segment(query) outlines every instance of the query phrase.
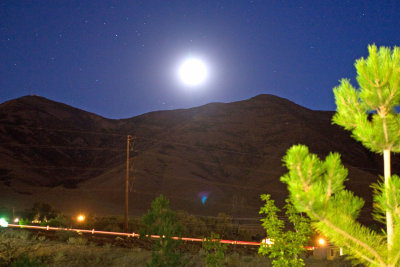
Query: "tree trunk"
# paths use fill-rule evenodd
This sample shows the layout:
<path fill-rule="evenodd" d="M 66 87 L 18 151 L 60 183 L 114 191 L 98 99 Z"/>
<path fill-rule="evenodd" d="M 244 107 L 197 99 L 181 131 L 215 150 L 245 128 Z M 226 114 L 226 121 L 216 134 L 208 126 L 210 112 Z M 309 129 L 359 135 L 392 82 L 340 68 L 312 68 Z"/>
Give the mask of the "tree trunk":
<path fill-rule="evenodd" d="M 383 151 L 384 157 L 384 169 L 385 189 L 386 193 L 388 190 L 388 184 L 391 177 L 391 162 L 390 153 L 391 153 L 390 149 L 386 149 Z M 390 251 L 393 245 L 393 231 L 394 233 L 393 224 L 393 220 L 392 215 L 389 210 L 386 210 L 386 219 L 387 235 L 388 247 L 389 251 Z"/>

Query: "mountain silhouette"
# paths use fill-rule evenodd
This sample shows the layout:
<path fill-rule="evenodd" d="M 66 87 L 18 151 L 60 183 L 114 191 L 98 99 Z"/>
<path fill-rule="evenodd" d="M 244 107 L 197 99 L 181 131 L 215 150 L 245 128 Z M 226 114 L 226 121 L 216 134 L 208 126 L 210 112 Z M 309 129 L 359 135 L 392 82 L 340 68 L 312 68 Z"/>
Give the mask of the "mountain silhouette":
<path fill-rule="evenodd" d="M 34 201 L 46 202 L 67 213 L 85 211 L 101 215 L 122 215 L 124 206 L 124 191 L 126 167 L 126 144 L 127 134 L 137 137 L 130 153 L 131 163 L 130 214 L 141 214 L 148 209 L 151 201 L 161 193 L 170 199 L 172 208 L 186 210 L 194 214 L 213 215 L 223 212 L 231 215 L 235 218 L 257 218 L 261 206 L 260 193 L 270 193 L 280 206 L 288 194 L 279 177 L 287 171 L 282 165 L 282 158 L 289 147 L 295 144 L 304 144 L 323 159 L 331 151 L 340 153 L 344 164 L 349 170 L 348 188 L 366 200 L 366 205 L 361 214 L 361 221 L 371 222 L 372 192 L 370 184 L 378 181 L 382 168 L 381 156 L 370 152 L 350 137 L 350 133 L 330 122 L 334 112 L 309 110 L 290 101 L 276 96 L 263 94 L 247 100 L 230 103 L 212 103 L 194 108 L 152 112 L 131 118 L 117 120 L 109 119 L 38 96 L 26 96 L 0 104 L 0 191 L 3 206 L 19 209 L 29 208 Z M 400 160 L 395 155 L 392 160 L 394 174 L 399 169 Z"/>

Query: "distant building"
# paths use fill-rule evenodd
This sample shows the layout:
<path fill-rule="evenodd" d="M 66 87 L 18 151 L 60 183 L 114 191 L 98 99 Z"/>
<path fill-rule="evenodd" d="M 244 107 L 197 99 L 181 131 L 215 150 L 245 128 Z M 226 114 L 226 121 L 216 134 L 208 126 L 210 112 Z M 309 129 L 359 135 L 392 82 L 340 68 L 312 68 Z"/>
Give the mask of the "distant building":
<path fill-rule="evenodd" d="M 313 252 L 313 256 L 317 259 L 322 259 L 333 260 L 341 256 L 343 256 L 343 248 L 340 248 L 333 245 L 327 245 L 325 246 L 315 247 L 314 251 Z"/>

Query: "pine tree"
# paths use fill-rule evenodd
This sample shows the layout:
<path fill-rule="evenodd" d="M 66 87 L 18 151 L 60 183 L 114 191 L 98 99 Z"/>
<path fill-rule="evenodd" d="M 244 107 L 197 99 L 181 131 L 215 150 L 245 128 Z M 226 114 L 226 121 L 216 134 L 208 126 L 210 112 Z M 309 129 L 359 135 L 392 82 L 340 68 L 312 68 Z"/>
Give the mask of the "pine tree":
<path fill-rule="evenodd" d="M 391 180 L 390 152 L 400 152 L 400 117 L 394 108 L 400 104 L 400 47 L 395 47 L 392 53 L 391 48 L 381 47 L 378 52 L 376 45 L 369 46 L 370 56 L 366 59 L 362 58 L 356 61 L 355 66 L 357 70 L 357 80 L 361 89 L 357 91 L 348 80 L 342 80 L 340 85 L 334 89 L 337 108 L 337 112 L 333 118 L 333 122 L 344 127 L 346 129 L 352 131 L 353 137 L 372 151 L 383 154 L 384 160 L 384 193 L 389 195 Z M 388 250 L 393 245 L 394 229 L 393 215 L 388 206 L 386 210 L 386 219 Z"/>
<path fill-rule="evenodd" d="M 356 61 L 357 79 L 360 89 L 355 89 L 346 78 L 340 81 L 340 85 L 334 89 L 337 111 L 333 118 L 333 122 L 352 132 L 352 136 L 373 152 L 383 154 L 384 160 L 384 180 L 373 185 L 374 191 L 374 218 L 386 225 L 386 231 L 382 229 L 383 234 L 375 232 L 357 222 L 357 217 L 365 201 L 345 189 L 343 182 L 347 179 L 347 171 L 341 163 L 339 153 L 330 153 L 323 162 L 316 155 L 309 153 L 308 148 L 301 145 L 294 146 L 288 150 L 283 160 L 289 172 L 280 179 L 287 184 L 291 199 L 297 209 L 306 213 L 315 221 L 313 225 L 337 245 L 347 248 L 348 253 L 355 259 L 370 266 L 396 266 L 400 258 L 400 177 L 391 174 L 390 165 L 390 152 L 400 152 L 400 117 L 395 108 L 400 105 L 400 48 L 396 46 L 393 50 L 385 47 L 377 48 L 374 44 L 368 47 L 369 55 L 367 59 L 362 58 Z"/>
<path fill-rule="evenodd" d="M 169 200 L 162 195 L 159 195 L 151 204 L 151 209 L 147 213 L 143 215 L 142 219 L 144 227 L 140 231 L 140 235 L 144 237 L 152 235 L 157 235 L 160 237 L 154 240 L 155 243 L 152 255 L 152 259 L 148 266 L 155 266 L 159 267 L 164 266 L 187 266 L 187 261 L 183 259 L 183 255 L 177 248 L 181 242 L 181 240 L 172 238 L 176 236 L 180 237 L 182 232 L 182 228 L 176 217 L 176 213 L 169 208 Z"/>

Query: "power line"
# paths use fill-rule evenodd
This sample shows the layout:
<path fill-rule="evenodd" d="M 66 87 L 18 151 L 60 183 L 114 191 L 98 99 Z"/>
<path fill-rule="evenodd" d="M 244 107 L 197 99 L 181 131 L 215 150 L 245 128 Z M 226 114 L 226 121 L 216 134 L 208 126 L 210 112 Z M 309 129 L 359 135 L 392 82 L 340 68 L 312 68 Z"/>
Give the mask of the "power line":
<path fill-rule="evenodd" d="M 242 154 L 246 155 L 259 156 L 263 156 L 265 155 L 261 153 L 247 152 L 240 151 L 234 150 L 225 149 L 216 147 L 212 147 L 209 145 L 201 145 L 191 144 L 187 144 L 171 141 L 164 141 L 152 138 L 145 137 L 141 136 L 138 136 L 138 139 L 143 139 L 145 140 L 158 141 L 159 143 L 163 143 L 171 145 L 176 145 L 189 147 L 196 148 L 201 148 L 204 150 L 211 150 L 224 152 L 229 153 Z"/>
<path fill-rule="evenodd" d="M 237 185 L 231 183 L 225 182 L 227 183 L 221 182 L 215 182 L 203 180 L 197 180 L 181 177 L 175 177 L 172 179 L 183 180 L 188 181 L 201 183 L 204 184 L 217 185 L 227 187 L 231 187 L 239 189 L 253 190 L 256 191 L 266 191 L 258 187 L 253 187 L 249 186 Z M 166 177 L 158 175 L 150 174 L 151 176 L 163 179 L 167 178 Z M 141 170 L 136 171 L 138 172 L 147 174 L 149 174 Z"/>
<path fill-rule="evenodd" d="M 91 167 L 73 166 L 48 165 L 19 165 L 13 164 L 15 165 L 7 165 L 7 167 L 11 167 L 27 169 L 59 169 L 80 170 L 112 170 L 112 168 Z M 179 177 L 174 177 L 177 179 L 185 180 L 194 182 L 198 182 L 208 184 L 212 184 L 239 188 L 253 190 L 260 190 L 260 187 L 254 187 L 235 185 L 231 183 L 215 182 L 208 181 L 203 179 L 204 180 L 197 180 Z M 203 163 L 205 164 L 219 167 L 219 164 L 214 163 L 210 162 L 196 160 L 192 160 L 176 156 L 169 155 L 165 155 L 160 153 L 146 152 L 142 151 L 143 154 L 159 155 L 177 158 L 181 160 L 184 160 L 188 162 L 192 162 Z M 251 170 L 259 173 L 268 174 L 267 172 L 250 168 L 243 168 L 233 165 L 227 165 L 233 168 L 240 169 Z M 163 176 L 159 176 L 149 173 L 139 169 L 136 169 L 136 172 L 140 172 L 155 177 L 162 178 L 166 178 Z M 115 169 L 119 166 L 114 166 Z"/>
<path fill-rule="evenodd" d="M 203 150 L 210 151 L 219 151 L 221 152 L 238 154 L 255 156 L 264 157 L 267 155 L 265 152 L 261 153 L 257 153 L 244 151 L 232 150 L 210 146 L 211 145 L 187 144 L 178 142 L 152 138 L 141 136 L 136 135 L 137 139 L 141 139 L 155 142 L 160 144 L 161 143 L 172 145 L 176 145 L 194 148 L 199 148 Z M 115 136 L 124 138 L 130 133 L 112 132 L 100 132 L 79 130 L 57 129 L 19 125 L 9 124 L 0 122 L 0 123 L 9 127 L 20 128 L 26 128 L 40 130 L 51 131 L 64 132 L 88 134 L 103 135 Z M 67 149 L 74 150 L 72 149 L 89 150 L 97 150 L 99 151 L 104 150 L 115 151 L 115 152 L 126 151 L 123 149 L 117 149 L 113 147 L 107 147 L 103 148 L 78 146 L 74 147 L 61 146 L 43 145 L 34 145 L 11 143 L 0 143 L 0 145 L 22 146 L 31 147 L 37 146 L 39 148 L 48 148 Z M 356 168 L 368 171 L 377 171 L 377 169 L 350 165 Z M 123 140 L 121 139 L 121 145 Z"/>
<path fill-rule="evenodd" d="M 108 132 L 98 132 L 92 131 L 78 130 L 60 129 L 48 128 L 42 127 L 38 127 L 22 125 L 18 125 L 0 122 L 0 125 L 3 125 L 9 127 L 18 128 L 22 128 L 38 130 L 43 130 L 49 132 L 49 131 L 60 132 L 79 133 L 91 134 L 98 135 L 108 135 L 113 136 L 126 137 L 126 133 Z"/>
<path fill-rule="evenodd" d="M 24 169 L 44 169 L 48 170 L 59 169 L 81 170 L 108 170 L 111 168 L 99 168 L 85 167 L 67 166 L 60 166 L 42 165 L 7 165 L 7 167 L 19 168 Z"/>
<path fill-rule="evenodd" d="M 189 147 L 196 148 L 200 148 L 204 150 L 211 150 L 225 152 L 227 153 L 246 154 L 254 156 L 258 155 L 259 156 L 265 156 L 262 153 L 246 152 L 215 147 L 210 147 L 209 145 L 189 144 L 182 143 L 174 141 L 170 141 L 161 139 L 149 138 L 150 137 L 140 136 L 136 135 L 137 139 L 140 139 L 152 141 L 159 143 L 163 143 L 171 145 L 171 144 L 176 145 Z M 59 129 L 55 129 L 40 127 L 35 127 L 19 125 L 3 124 L 10 127 L 19 128 L 26 128 L 40 130 L 51 131 L 64 132 L 88 134 L 105 135 L 115 136 L 122 137 L 126 137 L 129 133 L 126 134 L 122 133 L 113 133 L 99 132 L 89 131 L 77 130 Z"/>
<path fill-rule="evenodd" d="M 100 168 L 86 167 L 66 166 L 32 165 L 8 165 L 8 167 L 20 168 L 27 169 L 42 169 L 53 170 L 57 169 L 78 170 L 94 171 L 101 170 L 110 170 L 110 168 Z M 246 186 L 240 185 L 236 185 L 231 183 L 225 182 L 214 182 L 203 179 L 201 180 L 190 179 L 177 176 L 173 179 L 183 180 L 200 183 L 205 184 L 224 186 L 231 187 L 239 189 L 253 190 L 258 191 L 265 191 L 257 187 Z M 165 179 L 166 177 L 149 173 L 139 169 L 136 169 L 135 173 L 142 173 L 154 177 L 158 178 Z M 110 192 L 114 190 L 108 189 Z M 118 168 L 117 166 L 113 168 Z"/>
<path fill-rule="evenodd" d="M 45 145 L 26 144 L 12 143 L 0 143 L 0 145 L 7 146 L 22 147 L 26 147 L 46 149 L 71 150 L 94 151 L 101 151 L 122 152 L 126 149 L 118 149 L 114 147 L 104 147 L 82 146 L 67 146 Z M 144 154 L 148 154 L 179 158 L 180 160 L 184 160 L 188 162 L 194 162 L 201 163 L 218 167 L 221 167 L 222 163 L 217 163 L 206 161 L 195 160 L 164 153 L 147 151 L 143 150 L 137 150 L 136 152 Z M 256 172 L 263 174 L 271 174 L 267 172 L 262 170 L 247 167 L 240 167 L 236 165 L 229 164 L 223 163 L 223 167 L 229 167 L 237 169 L 246 170 Z M 354 166 L 353 167 L 364 170 L 372 170 L 376 171 L 376 169 Z M 235 153 L 237 152 L 222 150 L 230 153 Z M 241 154 L 249 154 L 247 153 L 241 152 Z M 28 168 L 34 168 L 36 167 L 30 166 Z M 25 166 L 17 166 L 22 168 Z M 49 167 L 44 166 L 45 169 Z M 58 166 L 54 166 L 55 169 Z M 67 168 L 73 168 L 72 166 Z M 100 169 L 106 169 L 105 167 Z"/>
<path fill-rule="evenodd" d="M 72 189 L 74 190 L 78 190 L 81 192 L 123 192 L 123 189 L 116 189 L 119 188 L 123 188 L 122 184 L 123 186 L 124 181 L 121 180 L 120 186 L 116 186 L 113 188 L 92 188 L 84 187 L 86 188 Z M 236 207 L 233 207 L 232 203 L 222 203 L 218 201 L 212 203 L 212 205 L 222 206 L 227 207 L 234 209 L 238 208 L 247 209 L 245 210 L 253 209 L 258 213 L 259 207 L 255 208 L 254 206 L 243 204 L 237 204 Z M 182 201 L 196 203 L 200 203 L 201 201 L 200 199 L 196 200 L 193 198 L 189 198 L 176 195 L 169 195 L 171 194 L 165 196 L 169 198 L 170 199 L 174 199 Z M 153 197 L 160 195 L 160 193 L 161 192 L 153 191 L 136 190 L 132 192 L 135 194 L 146 195 L 155 196 Z M 32 187 L 26 186 L 18 186 L 19 189 L 32 189 Z M 49 190 L 51 190 L 50 187 Z M 206 205 L 205 208 L 207 207 Z"/>
<path fill-rule="evenodd" d="M 123 149 L 117 149 L 114 147 L 100 147 L 80 146 L 68 146 L 50 145 L 30 144 L 10 143 L 0 143 L 0 145 L 6 146 L 19 147 L 41 148 L 48 149 L 70 150 L 85 150 L 104 151 L 102 150 L 113 151 L 117 152 L 126 151 Z"/>
<path fill-rule="evenodd" d="M 232 187 L 240 189 L 252 190 L 257 191 L 266 191 L 258 187 L 253 187 L 249 186 L 237 185 L 231 183 L 225 182 L 213 182 L 205 179 L 199 180 L 191 179 L 177 176 L 173 178 L 175 179 L 184 180 L 198 183 L 215 185 Z M 51 166 L 29 165 L 11 165 L 14 167 L 22 168 L 45 169 L 60 169 L 79 170 L 110 170 L 110 168 L 85 167 L 67 166 Z M 171 157 L 186 161 L 191 163 L 195 162 L 210 165 L 217 167 L 220 167 L 220 164 L 215 163 L 206 161 L 194 160 L 183 157 L 176 156 L 172 155 L 166 155 L 162 153 L 153 152 L 145 151 L 138 151 L 143 154 L 156 155 L 160 155 L 166 157 Z M 228 166 L 232 168 L 251 171 L 263 174 L 271 174 L 265 171 L 252 168 L 244 167 L 240 167 L 236 165 L 224 164 L 224 166 Z M 143 171 L 144 170 L 137 169 L 136 173 L 138 172 L 158 178 L 165 179 L 164 176 L 157 175 Z M 113 167 L 117 169 L 117 166 Z"/>
<path fill-rule="evenodd" d="M 45 169 L 50 170 L 57 169 L 80 170 L 94 171 L 99 170 L 110 170 L 110 168 L 71 166 L 32 165 L 11 165 L 11 167 L 23 168 L 32 169 Z M 255 187 L 239 185 L 235 185 L 231 183 L 223 182 L 212 182 L 204 179 L 200 180 L 191 179 L 180 177 L 179 176 L 174 179 L 186 180 L 188 181 L 214 185 L 233 187 L 235 188 L 242 189 L 260 191 L 264 191 L 259 187 Z M 144 151 L 137 151 L 143 154 L 156 155 L 166 157 L 171 157 L 191 163 L 200 163 L 210 165 L 216 167 L 221 167 L 221 163 L 215 163 L 207 161 L 195 160 L 177 156 L 173 155 L 166 154 L 154 152 Z M 271 174 L 265 171 L 253 168 L 245 167 L 240 167 L 236 165 L 226 164 L 222 164 L 226 167 L 227 166 L 231 168 L 246 170 L 266 175 Z M 163 176 L 152 174 L 139 169 L 138 171 L 147 175 L 164 179 L 166 178 Z M 115 149 L 115 151 L 123 151 L 121 150 Z M 49 146 L 45 148 L 54 148 Z M 84 149 L 89 149 L 88 147 L 84 147 Z M 68 146 L 64 148 L 70 149 Z M 27 144 L 26 146 L 32 146 Z M 97 149 L 102 151 L 103 149 Z M 117 166 L 113 167 L 117 169 Z M 63 149 L 64 147 L 60 148 Z"/>
<path fill-rule="evenodd" d="M 171 157 L 186 161 L 192 163 L 202 163 L 207 165 L 211 165 L 217 167 L 221 167 L 221 165 L 226 166 L 237 169 L 246 170 L 256 172 L 263 174 L 271 174 L 265 171 L 253 168 L 245 167 L 229 164 L 216 163 L 207 161 L 197 160 L 189 159 L 185 157 L 181 157 L 169 154 L 165 154 L 157 152 L 143 151 L 138 151 L 142 153 L 142 154 L 159 155 L 166 157 Z"/>

